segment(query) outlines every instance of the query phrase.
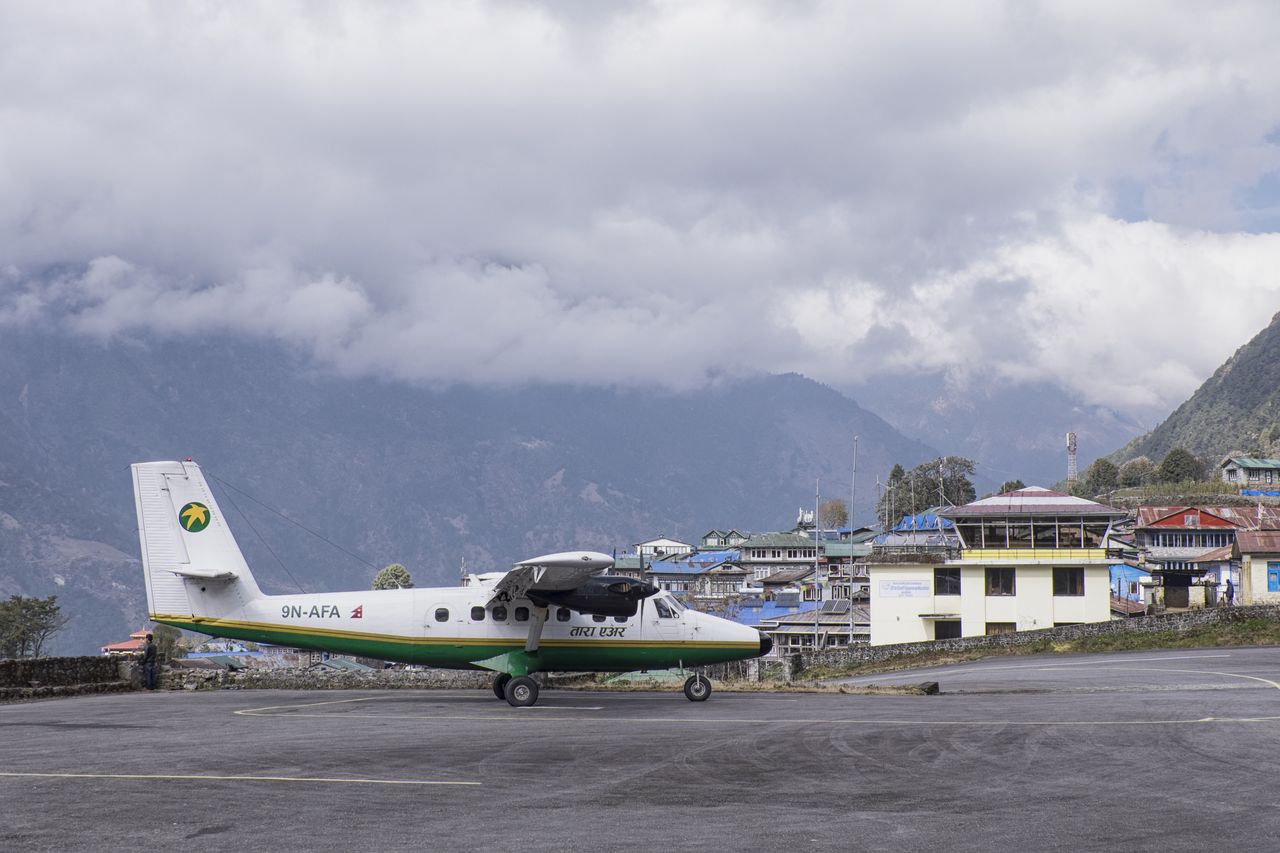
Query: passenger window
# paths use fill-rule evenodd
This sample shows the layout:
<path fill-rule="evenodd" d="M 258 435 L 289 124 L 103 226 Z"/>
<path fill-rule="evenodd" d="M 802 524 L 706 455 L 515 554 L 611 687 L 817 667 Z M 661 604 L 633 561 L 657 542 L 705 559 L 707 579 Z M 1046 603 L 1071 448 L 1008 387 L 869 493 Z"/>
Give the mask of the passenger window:
<path fill-rule="evenodd" d="M 447 622 L 449 619 L 449 610 L 443 607 L 435 609 L 435 621 L 440 622 Z"/>
<path fill-rule="evenodd" d="M 566 622 L 570 621 L 571 615 L 571 611 L 567 608 L 558 608 L 556 616 L 557 620 L 561 622 Z"/>
<path fill-rule="evenodd" d="M 602 615 L 596 614 L 592 616 L 594 622 L 606 622 L 606 617 Z"/>
<path fill-rule="evenodd" d="M 660 618 L 676 618 L 676 613 L 667 603 L 667 602 L 661 599 L 655 599 L 654 604 Z"/>
<path fill-rule="evenodd" d="M 485 608 L 482 606 L 473 606 L 471 609 L 471 619 L 474 621 L 483 621 L 485 617 Z"/>
<path fill-rule="evenodd" d="M 492 618 L 496 621 L 506 621 L 508 616 L 507 608 L 502 605 L 497 605 L 492 608 Z"/>
<path fill-rule="evenodd" d="M 615 616 L 614 621 L 618 623 L 626 623 L 629 617 L 621 616 Z"/>
<path fill-rule="evenodd" d="M 522 606 L 515 607 L 514 613 L 515 621 L 520 622 L 528 621 L 529 617 L 529 608 Z"/>

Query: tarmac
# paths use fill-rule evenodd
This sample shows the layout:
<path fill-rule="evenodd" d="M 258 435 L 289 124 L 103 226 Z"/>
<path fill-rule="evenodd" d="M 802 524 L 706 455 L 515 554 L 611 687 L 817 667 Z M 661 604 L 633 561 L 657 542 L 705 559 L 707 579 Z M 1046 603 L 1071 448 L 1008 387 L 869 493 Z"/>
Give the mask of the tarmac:
<path fill-rule="evenodd" d="M 225 691 L 102 695 L 0 706 L 0 850 L 556 850 L 794 850 L 1243 851 L 1280 849 L 1280 648 L 1250 648 L 1074 656 L 1015 657 L 848 681 L 909 684 L 936 679 L 943 692 L 934 696 L 716 692 L 707 703 L 690 703 L 678 692 L 587 692 L 545 689 L 537 707 L 516 710 L 483 691 Z"/>

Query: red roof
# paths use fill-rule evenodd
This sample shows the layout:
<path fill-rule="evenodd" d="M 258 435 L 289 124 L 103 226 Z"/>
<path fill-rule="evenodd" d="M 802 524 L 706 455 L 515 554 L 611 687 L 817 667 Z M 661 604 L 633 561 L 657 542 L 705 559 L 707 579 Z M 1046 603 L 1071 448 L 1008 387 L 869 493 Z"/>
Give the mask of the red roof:
<path fill-rule="evenodd" d="M 1183 515 L 1198 513 L 1198 529 L 1209 528 L 1227 529 L 1231 527 L 1246 528 L 1280 529 L 1280 508 L 1271 506 L 1160 506 L 1148 505 L 1138 507 L 1137 527 L 1152 527 L 1157 526 L 1181 529 L 1191 529 L 1183 522 Z M 1158 523 L 1166 520 L 1172 523 L 1164 524 Z"/>
<path fill-rule="evenodd" d="M 109 652 L 127 652 L 140 651 L 145 643 L 145 638 L 141 639 L 133 639 L 126 641 L 105 645 L 101 647 L 104 653 Z"/>
<path fill-rule="evenodd" d="M 1273 553 L 1280 554 L 1280 530 L 1247 530 L 1236 533 L 1236 544 L 1242 554 L 1263 553 Z"/>

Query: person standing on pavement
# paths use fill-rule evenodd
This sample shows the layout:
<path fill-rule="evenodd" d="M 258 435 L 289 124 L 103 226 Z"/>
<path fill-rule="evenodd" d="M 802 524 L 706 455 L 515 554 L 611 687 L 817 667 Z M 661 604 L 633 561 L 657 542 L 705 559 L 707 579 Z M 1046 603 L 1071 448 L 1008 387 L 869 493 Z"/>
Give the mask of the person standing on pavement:
<path fill-rule="evenodd" d="M 1226 582 L 1224 595 L 1226 604 L 1229 607 L 1233 605 L 1234 591 L 1234 586 L 1231 578 L 1229 576 Z"/>
<path fill-rule="evenodd" d="M 148 690 L 156 690 L 156 679 L 157 649 L 152 636 L 148 632 L 142 654 L 142 675 L 144 688 Z"/>

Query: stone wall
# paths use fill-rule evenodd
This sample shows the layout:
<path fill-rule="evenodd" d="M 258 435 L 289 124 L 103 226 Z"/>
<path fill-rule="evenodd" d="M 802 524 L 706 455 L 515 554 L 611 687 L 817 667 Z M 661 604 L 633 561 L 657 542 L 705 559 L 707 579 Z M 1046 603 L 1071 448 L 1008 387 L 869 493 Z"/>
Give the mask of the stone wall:
<path fill-rule="evenodd" d="M 305 689 L 338 690 L 487 688 L 492 683 L 493 674 L 473 671 L 432 670 L 381 670 L 370 672 L 335 671 L 323 668 L 273 669 L 248 669 L 231 672 L 215 669 L 188 669 L 175 667 L 165 670 L 159 682 L 160 689 L 183 690 L 218 689 Z"/>
<path fill-rule="evenodd" d="M 136 688 L 135 663 L 131 658 L 95 656 L 89 657 L 46 658 L 14 660 L 10 659 L 0 660 L 0 701 L 7 700 L 130 690 Z"/>
<path fill-rule="evenodd" d="M 1222 607 L 1074 625 L 988 636 L 876 646 L 855 646 L 850 648 L 824 650 L 816 654 L 809 653 L 802 656 L 802 666 L 843 666 L 884 661 L 925 652 L 938 652 L 1012 648 L 1046 641 L 1067 640 L 1131 633 L 1173 632 L 1255 618 L 1280 620 L 1280 605 L 1260 605 L 1243 607 Z"/>

